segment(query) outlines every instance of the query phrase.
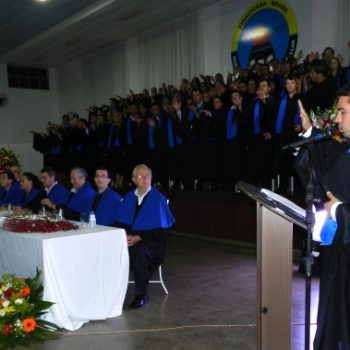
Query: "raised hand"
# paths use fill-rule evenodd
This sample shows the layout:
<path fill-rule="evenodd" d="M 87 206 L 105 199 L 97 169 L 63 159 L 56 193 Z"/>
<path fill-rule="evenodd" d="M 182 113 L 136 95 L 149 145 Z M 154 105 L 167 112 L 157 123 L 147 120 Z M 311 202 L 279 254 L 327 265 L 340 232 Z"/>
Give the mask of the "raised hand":
<path fill-rule="evenodd" d="M 337 202 L 339 202 L 339 199 L 333 195 L 333 193 L 329 191 L 327 191 L 327 193 L 328 201 L 324 203 L 324 208 L 328 213 L 329 217 L 330 215 L 331 209 L 333 205 Z"/>
<path fill-rule="evenodd" d="M 304 132 L 308 130 L 312 127 L 312 124 L 308 115 L 304 108 L 302 103 L 301 100 L 298 100 L 298 104 L 300 112 L 300 116 L 302 124 L 302 127 Z"/>

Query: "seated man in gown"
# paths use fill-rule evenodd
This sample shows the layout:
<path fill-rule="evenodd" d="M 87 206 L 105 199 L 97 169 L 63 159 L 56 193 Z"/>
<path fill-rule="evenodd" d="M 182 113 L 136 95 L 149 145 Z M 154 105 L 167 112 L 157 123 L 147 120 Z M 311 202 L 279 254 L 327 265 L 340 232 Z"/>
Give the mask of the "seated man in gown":
<path fill-rule="evenodd" d="M 9 204 L 15 206 L 19 205 L 23 197 L 24 193 L 24 191 L 20 188 L 19 184 L 16 180 L 12 172 L 8 171 L 4 171 L 0 176 L 0 184 L 4 192 L 0 199 L 0 205 L 4 205 Z"/>
<path fill-rule="evenodd" d="M 103 167 L 98 167 L 96 170 L 94 179 L 97 189 L 97 193 L 93 201 L 92 208 L 91 210 L 95 213 L 96 219 L 96 223 L 99 225 L 104 225 L 109 226 L 113 224 L 117 219 L 117 211 L 122 199 L 120 195 L 114 191 L 109 187 L 111 181 L 111 177 L 110 173 L 107 168 Z"/>
<path fill-rule="evenodd" d="M 63 210 L 63 215 L 65 219 L 79 221 L 81 214 L 89 214 L 91 209 L 93 200 L 96 194 L 92 186 L 88 180 L 87 181 L 88 176 L 86 170 L 80 167 L 76 167 L 71 170 L 70 177 L 72 188 L 66 203 L 60 206 Z"/>
<path fill-rule="evenodd" d="M 147 293 L 147 288 L 152 275 L 163 261 L 167 237 L 167 230 L 172 227 L 175 221 L 173 216 L 168 206 L 166 198 L 156 189 L 151 186 L 152 176 L 151 169 L 142 164 L 135 167 L 132 173 L 132 180 L 136 187 L 124 197 L 117 214 L 117 226 L 126 230 L 129 249 L 130 263 L 131 270 L 134 276 L 135 284 L 135 298 L 129 307 L 133 309 L 143 306 L 149 302 L 149 297 Z"/>
<path fill-rule="evenodd" d="M 65 187 L 61 184 L 56 181 L 56 174 L 55 170 L 51 167 L 44 167 L 40 173 L 40 180 L 42 184 L 47 195 L 47 198 L 43 199 L 40 203 L 51 209 L 56 209 L 56 206 L 62 205 L 66 203 L 69 195 L 69 191 L 65 189 Z"/>

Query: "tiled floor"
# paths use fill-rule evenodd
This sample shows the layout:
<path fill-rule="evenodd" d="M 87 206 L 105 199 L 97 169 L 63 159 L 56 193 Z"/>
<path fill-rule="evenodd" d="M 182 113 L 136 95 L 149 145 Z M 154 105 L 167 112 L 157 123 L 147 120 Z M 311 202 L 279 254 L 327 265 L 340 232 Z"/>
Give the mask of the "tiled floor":
<path fill-rule="evenodd" d="M 170 294 L 166 296 L 160 285 L 151 285 L 150 290 L 151 303 L 137 310 L 124 309 L 123 316 L 105 321 L 90 322 L 77 331 L 64 333 L 58 340 L 32 345 L 30 349 L 69 350 L 108 350 L 112 349 L 125 350 L 174 350 L 211 350 L 215 349 L 226 350 L 256 350 L 255 323 L 256 271 L 256 261 L 254 251 L 179 235 L 171 235 L 169 240 L 166 261 L 163 267 L 164 278 Z M 305 285 L 304 278 L 294 266 L 293 276 L 292 350 L 304 350 L 304 324 Z M 318 280 L 312 279 L 312 313 L 311 322 L 314 323 L 316 319 L 318 291 Z M 132 300 L 133 292 L 131 284 L 126 297 L 126 305 Z M 311 340 L 316 326 L 312 326 Z"/>

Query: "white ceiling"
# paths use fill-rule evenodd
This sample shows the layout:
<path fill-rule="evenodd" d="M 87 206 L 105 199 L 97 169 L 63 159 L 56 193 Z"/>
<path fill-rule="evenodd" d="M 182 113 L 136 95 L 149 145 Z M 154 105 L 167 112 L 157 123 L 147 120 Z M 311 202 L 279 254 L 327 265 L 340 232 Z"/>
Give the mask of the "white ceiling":
<path fill-rule="evenodd" d="M 48 0 L 42 3 L 35 0 L 0 0 L 0 62 L 27 66 L 56 67 L 99 50 L 115 45 L 133 36 L 166 23 L 191 12 L 219 2 L 219 0 L 84 0 Z"/>

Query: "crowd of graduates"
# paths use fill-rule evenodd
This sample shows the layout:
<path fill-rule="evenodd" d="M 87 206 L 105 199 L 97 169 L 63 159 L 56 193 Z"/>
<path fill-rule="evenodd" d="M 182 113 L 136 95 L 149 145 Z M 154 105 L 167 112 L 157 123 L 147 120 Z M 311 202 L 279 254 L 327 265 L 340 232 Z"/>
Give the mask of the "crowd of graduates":
<path fill-rule="evenodd" d="M 33 147 L 44 154 L 44 165 L 54 167 L 58 173 L 68 174 L 71 167 L 80 166 L 93 175 L 96 166 L 103 164 L 114 173 L 114 187 L 119 188 L 130 181 L 130 172 L 136 164 L 145 163 L 152 169 L 154 183 L 161 188 L 199 190 L 233 189 L 238 179 L 270 188 L 273 179 L 278 179 L 279 190 L 284 193 L 288 188 L 288 178 L 293 176 L 293 151 L 282 151 L 281 147 L 296 140 L 301 130 L 298 101 L 301 100 L 306 111 L 333 107 L 338 88 L 350 80 L 350 69 L 341 66 L 341 60 L 329 46 L 321 54 L 311 53 L 305 57 L 299 52 L 297 57 L 288 57 L 281 62 L 255 63 L 247 69 L 234 68 L 225 79 L 222 75 L 194 77 L 191 81 L 183 78 L 179 87 L 164 84 L 158 89 L 154 87 L 139 94 L 129 91 L 128 96 L 111 98 L 108 105 L 88 107 L 88 118 L 82 118 L 76 114 L 64 115 L 60 125 L 49 123 L 45 133 L 33 132 L 34 138 Z"/>

